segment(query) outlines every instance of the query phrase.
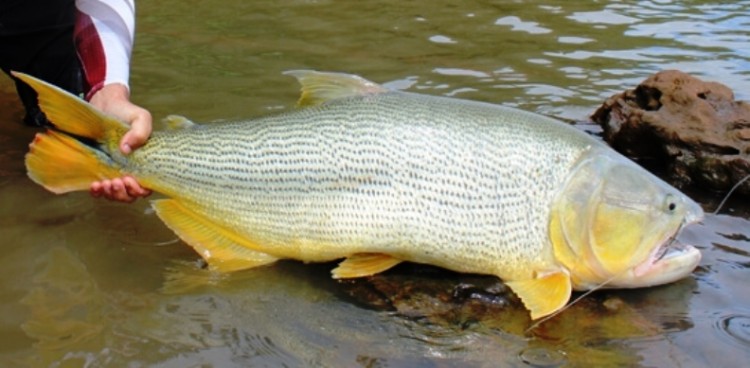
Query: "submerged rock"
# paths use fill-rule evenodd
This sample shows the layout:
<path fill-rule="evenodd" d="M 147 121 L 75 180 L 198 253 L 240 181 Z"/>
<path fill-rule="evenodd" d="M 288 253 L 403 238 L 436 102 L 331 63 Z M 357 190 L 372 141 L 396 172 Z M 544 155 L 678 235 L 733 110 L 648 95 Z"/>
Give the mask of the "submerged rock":
<path fill-rule="evenodd" d="M 522 359 L 536 362 L 543 358 L 535 348 L 549 346 L 543 341 L 566 341 L 566 353 L 571 362 L 581 357 L 589 359 L 607 349 L 600 349 L 611 339 L 631 338 L 637 336 L 654 336 L 664 332 L 658 321 L 653 321 L 638 310 L 648 310 L 653 303 L 643 292 L 635 293 L 602 290 L 584 297 L 555 317 L 539 325 L 534 325 L 522 303 L 503 282 L 495 276 L 462 274 L 427 265 L 404 263 L 382 273 L 362 278 L 338 280 L 340 296 L 363 307 L 402 317 L 414 328 L 414 338 L 439 345 L 447 343 L 454 349 L 466 342 L 466 331 L 480 332 L 495 331 L 490 335 L 497 336 L 500 331 L 513 342 L 517 336 L 536 337 L 528 347 L 533 351 L 524 350 Z M 683 317 L 686 303 L 670 303 L 678 308 L 670 312 Z M 653 297 L 662 311 L 666 310 L 663 297 Z M 690 291 L 683 290 L 677 294 L 681 297 L 692 295 Z M 664 295 L 666 291 L 662 290 L 652 295 Z M 661 315 L 664 320 L 671 323 L 671 319 Z M 666 290 L 679 290 L 674 285 Z M 611 359 L 618 359 L 614 356 L 607 357 Z"/>
<path fill-rule="evenodd" d="M 365 278 L 339 280 L 344 292 L 360 304 L 372 309 L 395 312 L 405 317 L 420 320 L 428 320 L 433 323 L 461 326 L 466 326 L 493 314 L 511 314 L 523 321 L 527 320 L 527 313 L 520 302 L 505 284 L 495 277 L 478 275 L 462 275 L 427 265 L 403 264 L 390 271 Z"/>
<path fill-rule="evenodd" d="M 735 101 L 733 93 L 728 87 L 716 82 L 706 82 L 679 71 L 669 70 L 652 75 L 635 88 L 610 97 L 592 116 L 592 120 L 602 126 L 605 140 L 618 151 L 636 160 L 645 160 L 656 165 L 655 169 L 666 171 L 670 181 L 679 186 L 690 184 L 718 191 L 726 191 L 750 173 L 750 103 L 745 101 Z M 739 193 L 750 195 L 750 180 L 738 188 Z"/>

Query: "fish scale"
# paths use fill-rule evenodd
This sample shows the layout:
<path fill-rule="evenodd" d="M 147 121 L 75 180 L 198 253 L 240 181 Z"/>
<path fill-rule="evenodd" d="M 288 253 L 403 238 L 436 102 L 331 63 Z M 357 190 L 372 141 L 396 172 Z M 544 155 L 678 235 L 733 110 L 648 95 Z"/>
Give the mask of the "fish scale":
<path fill-rule="evenodd" d="M 331 260 L 359 252 L 382 252 L 405 255 L 404 246 L 421 250 L 405 257 L 414 261 L 436 264 L 465 272 L 453 263 L 486 263 L 502 277 L 531 272 L 528 264 L 552 263 L 547 231 L 550 203 L 557 187 L 581 153 L 596 143 L 568 131 L 572 128 L 534 116 L 533 122 L 526 113 L 497 106 L 398 92 L 390 92 L 374 96 L 354 97 L 251 122 L 215 123 L 184 131 L 156 132 L 147 146 L 133 154 L 125 170 L 167 195 L 180 195 L 202 211 L 214 213 L 217 221 L 263 243 L 269 254 L 315 261 Z M 559 139 L 561 135 L 575 137 L 571 144 Z"/>

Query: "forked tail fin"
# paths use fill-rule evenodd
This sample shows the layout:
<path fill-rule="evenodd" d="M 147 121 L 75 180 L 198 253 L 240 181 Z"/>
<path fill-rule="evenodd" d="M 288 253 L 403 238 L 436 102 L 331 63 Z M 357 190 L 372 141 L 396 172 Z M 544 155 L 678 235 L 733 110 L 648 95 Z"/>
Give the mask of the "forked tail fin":
<path fill-rule="evenodd" d="M 55 86 L 26 74 L 12 71 L 13 76 L 26 83 L 36 91 L 38 95 L 39 106 L 49 120 L 61 131 L 78 136 L 92 139 L 100 143 L 105 143 L 113 139 L 116 144 L 129 128 L 125 123 L 104 114 L 89 104 L 77 97 Z"/>
<path fill-rule="evenodd" d="M 49 130 L 36 136 L 25 159 L 28 176 L 34 181 L 57 194 L 79 190 L 87 190 L 92 182 L 121 176 L 118 164 L 113 161 L 107 152 L 118 154 L 118 143 L 128 129 L 127 125 L 114 118 L 105 115 L 86 102 L 59 88 L 25 74 L 12 72 L 13 75 L 28 84 L 37 92 L 40 108 L 60 132 Z M 70 135 L 90 139 L 98 143 L 102 150 L 87 145 Z"/>
<path fill-rule="evenodd" d="M 121 174 L 109 157 L 101 151 L 92 148 L 82 143 L 78 140 L 65 134 L 53 131 L 49 131 L 45 133 L 38 133 L 30 146 L 30 150 L 25 159 L 28 176 L 35 182 L 43 186 L 48 190 L 58 194 L 80 190 L 88 190 L 92 182 L 104 179 L 109 179 L 121 176 Z"/>

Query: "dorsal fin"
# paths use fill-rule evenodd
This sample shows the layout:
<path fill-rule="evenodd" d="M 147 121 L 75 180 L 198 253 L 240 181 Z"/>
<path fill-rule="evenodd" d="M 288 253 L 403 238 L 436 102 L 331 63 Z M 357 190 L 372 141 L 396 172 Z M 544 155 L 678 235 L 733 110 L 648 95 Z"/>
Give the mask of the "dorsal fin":
<path fill-rule="evenodd" d="M 332 100 L 348 97 L 383 93 L 389 91 L 385 87 L 356 75 L 341 73 L 325 72 L 321 72 L 309 70 L 293 70 L 284 72 L 285 75 L 290 75 L 295 77 L 301 85 L 301 96 L 298 102 L 298 106 L 312 106 L 319 105 Z"/>
<path fill-rule="evenodd" d="M 183 116 L 179 115 L 168 115 L 163 121 L 167 128 L 171 130 L 175 130 L 188 129 L 197 125 L 190 120 Z"/>

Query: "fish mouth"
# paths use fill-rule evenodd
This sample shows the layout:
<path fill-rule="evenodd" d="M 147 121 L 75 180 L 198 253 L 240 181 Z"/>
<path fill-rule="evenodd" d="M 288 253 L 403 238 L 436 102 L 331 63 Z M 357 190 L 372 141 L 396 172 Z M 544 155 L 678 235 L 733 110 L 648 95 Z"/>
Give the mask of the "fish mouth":
<path fill-rule="evenodd" d="M 659 246 L 654 249 L 647 259 L 634 268 L 628 280 L 622 280 L 631 285 L 622 285 L 621 287 L 643 287 L 654 286 L 673 282 L 685 277 L 691 273 L 697 266 L 700 261 L 702 256 L 700 251 L 692 245 L 682 243 L 675 237 L 683 227 L 677 228 L 674 234 L 667 239 Z"/>
<path fill-rule="evenodd" d="M 690 200 L 685 200 L 685 205 L 688 209 L 678 226 L 655 248 L 644 261 L 634 267 L 622 277 L 615 280 L 619 287 L 632 288 L 647 287 L 671 283 L 688 276 L 698 265 L 702 257 L 701 253 L 695 246 L 681 242 L 678 238 L 684 228 L 690 225 L 700 222 L 704 216 L 702 208 L 696 203 Z"/>

